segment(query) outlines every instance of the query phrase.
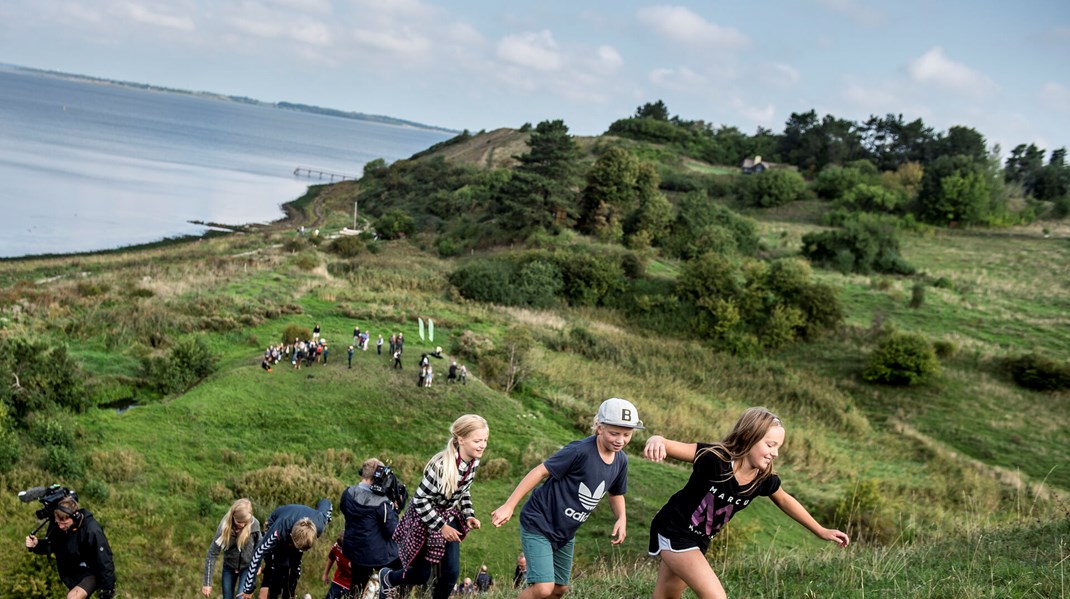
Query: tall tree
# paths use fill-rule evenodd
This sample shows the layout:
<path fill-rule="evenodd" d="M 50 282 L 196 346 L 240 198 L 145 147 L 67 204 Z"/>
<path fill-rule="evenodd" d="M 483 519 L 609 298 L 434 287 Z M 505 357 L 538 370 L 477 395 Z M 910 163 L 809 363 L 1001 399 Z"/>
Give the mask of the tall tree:
<path fill-rule="evenodd" d="M 661 99 L 653 103 L 647 103 L 637 108 L 635 118 L 648 118 L 656 120 L 665 121 L 670 120 L 670 116 L 669 111 L 665 103 Z"/>
<path fill-rule="evenodd" d="M 985 137 L 973 128 L 962 126 L 952 126 L 945 135 L 940 136 L 935 143 L 937 155 L 965 155 L 978 162 L 982 162 L 988 160 L 988 152 Z"/>
<path fill-rule="evenodd" d="M 528 141 L 530 151 L 526 154 L 517 156 L 519 163 L 508 183 L 503 186 L 499 201 L 498 213 L 503 217 L 502 228 L 520 231 L 536 228 L 551 229 L 571 226 L 576 217 L 577 171 L 580 152 L 562 119 L 538 123 Z"/>
<path fill-rule="evenodd" d="M 638 193 L 637 180 L 639 172 L 639 160 L 627 151 L 618 147 L 613 147 L 603 153 L 587 173 L 587 184 L 582 193 L 580 203 L 578 227 L 582 232 L 593 235 L 605 240 L 619 241 L 623 233 L 622 222 L 635 208 L 638 202 Z"/>
<path fill-rule="evenodd" d="M 940 156 L 926 170 L 923 176 L 917 200 L 919 205 L 919 217 L 925 222 L 940 225 L 947 225 L 953 222 L 968 224 L 980 224 L 991 211 L 991 191 L 984 164 L 980 164 L 967 156 L 958 155 L 954 156 Z"/>

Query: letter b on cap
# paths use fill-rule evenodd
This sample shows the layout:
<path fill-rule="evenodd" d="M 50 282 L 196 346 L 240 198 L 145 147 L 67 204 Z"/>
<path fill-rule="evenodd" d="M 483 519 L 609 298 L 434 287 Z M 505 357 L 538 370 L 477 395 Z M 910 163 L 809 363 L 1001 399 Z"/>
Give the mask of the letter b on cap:
<path fill-rule="evenodd" d="M 622 408 L 621 413 L 621 420 L 625 422 L 632 422 L 632 415 L 631 410 L 626 408 Z"/>

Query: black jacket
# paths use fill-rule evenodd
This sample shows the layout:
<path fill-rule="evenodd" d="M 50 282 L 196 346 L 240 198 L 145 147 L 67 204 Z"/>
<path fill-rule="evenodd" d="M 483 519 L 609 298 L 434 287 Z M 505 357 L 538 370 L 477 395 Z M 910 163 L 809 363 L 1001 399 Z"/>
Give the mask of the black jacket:
<path fill-rule="evenodd" d="M 98 585 L 104 596 L 114 591 L 116 583 L 112 551 L 101 527 L 89 511 L 83 508 L 75 513 L 75 522 L 67 532 L 57 527 L 53 519 L 50 523 L 46 534 L 30 552 L 44 555 L 55 554 L 58 572 L 61 579 L 68 588 L 73 588 L 86 577 L 92 575 L 97 577 Z"/>
<path fill-rule="evenodd" d="M 398 516 L 390 500 L 386 496 L 375 494 L 365 482 L 346 488 L 341 497 L 340 507 L 345 517 L 345 529 L 342 547 L 343 553 L 353 565 L 368 567 L 381 567 L 389 564 L 398 558 L 398 548 L 392 537 L 398 525 Z"/>

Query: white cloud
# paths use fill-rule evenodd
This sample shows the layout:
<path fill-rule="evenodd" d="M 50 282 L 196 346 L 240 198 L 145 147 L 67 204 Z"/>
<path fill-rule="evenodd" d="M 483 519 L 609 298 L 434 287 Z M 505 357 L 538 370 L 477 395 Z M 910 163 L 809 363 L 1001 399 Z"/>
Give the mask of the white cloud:
<path fill-rule="evenodd" d="M 367 29 L 356 29 L 353 33 L 353 38 L 359 45 L 401 56 L 413 58 L 427 55 L 432 47 L 431 41 L 421 33 L 408 28 L 387 30 Z"/>
<path fill-rule="evenodd" d="M 497 56 L 508 63 L 541 71 L 553 71 L 561 69 L 564 62 L 551 32 L 544 30 L 536 33 L 530 32 L 507 36 L 498 41 Z"/>
<path fill-rule="evenodd" d="M 793 67 L 789 65 L 781 63 L 768 63 L 760 66 L 758 71 L 761 77 L 766 83 L 779 86 L 790 86 L 799 82 L 801 78 L 799 71 Z"/>
<path fill-rule="evenodd" d="M 746 46 L 750 40 L 746 35 L 732 28 L 719 26 L 706 20 L 686 7 L 679 6 L 660 5 L 638 9 L 638 20 L 657 33 L 668 39 L 693 46 L 732 48 Z"/>
<path fill-rule="evenodd" d="M 731 103 L 732 107 L 741 115 L 745 118 L 756 124 L 763 125 L 772 125 L 776 112 L 775 108 L 771 103 L 764 106 L 757 106 L 744 100 L 744 99 L 738 96 L 733 96 Z"/>
<path fill-rule="evenodd" d="M 856 0 L 820 0 L 820 4 L 834 11 L 845 15 L 853 21 L 858 24 L 869 27 L 875 27 L 884 24 L 888 19 L 888 15 L 881 9 L 866 5 Z"/>
<path fill-rule="evenodd" d="M 285 9 L 291 9 L 304 12 L 309 12 L 319 14 L 332 14 L 331 0 L 264 0 L 266 4 Z"/>
<path fill-rule="evenodd" d="M 1047 107 L 1051 109 L 1066 112 L 1070 111 L 1070 89 L 1065 86 L 1058 83 L 1049 81 L 1042 86 L 1039 95 L 1040 101 Z"/>
<path fill-rule="evenodd" d="M 131 2 L 123 5 L 123 11 L 127 16 L 140 23 L 182 31 L 193 31 L 195 27 L 192 19 L 182 16 L 169 15 L 159 12 L 155 12 L 139 4 Z"/>
<path fill-rule="evenodd" d="M 662 68 L 651 71 L 648 76 L 651 82 L 659 86 L 671 89 L 680 90 L 692 90 L 707 84 L 707 78 L 687 67 L 680 67 L 678 68 Z"/>
<path fill-rule="evenodd" d="M 622 56 L 613 46 L 603 45 L 597 49 L 598 64 L 608 72 L 614 72 L 620 69 L 624 62 Z"/>
<path fill-rule="evenodd" d="M 977 95 L 993 93 L 999 88 L 989 77 L 963 64 L 954 61 L 945 56 L 943 48 L 937 45 L 909 65 L 908 71 L 912 79 L 916 82 L 926 84 L 933 84 L 959 92 Z"/>

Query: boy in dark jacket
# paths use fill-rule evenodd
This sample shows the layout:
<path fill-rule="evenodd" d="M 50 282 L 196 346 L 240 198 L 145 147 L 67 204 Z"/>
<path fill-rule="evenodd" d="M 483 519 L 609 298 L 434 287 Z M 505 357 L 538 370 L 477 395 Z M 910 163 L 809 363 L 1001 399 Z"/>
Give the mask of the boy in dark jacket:
<path fill-rule="evenodd" d="M 327 498 L 321 498 L 315 509 L 305 505 L 295 504 L 280 506 L 273 511 L 266 523 L 266 530 L 256 548 L 241 590 L 243 599 L 251 599 L 259 567 L 262 561 L 265 567 L 262 587 L 269 589 L 268 599 L 293 598 L 301 571 L 301 560 L 304 552 L 311 548 L 331 520 L 332 504 Z"/>
<path fill-rule="evenodd" d="M 371 574 L 384 566 L 398 567 L 398 546 L 392 538 L 398 523 L 397 508 L 387 496 L 375 492 L 372 488 L 376 469 L 383 464 L 373 457 L 365 461 L 361 467 L 361 482 L 346 489 L 341 496 L 340 508 L 345 517 L 345 529 L 342 547 L 343 553 L 350 562 L 352 571 L 350 596 L 356 598 L 362 597 Z"/>
<path fill-rule="evenodd" d="M 26 536 L 25 545 L 33 553 L 44 555 L 55 554 L 58 572 L 63 583 L 70 589 L 69 598 L 85 599 L 99 589 L 101 599 L 110 599 L 114 596 L 116 581 L 112 552 L 101 526 L 87 510 L 79 508 L 76 498 L 73 494 L 58 501 L 44 539 L 39 539 L 33 535 Z"/>

